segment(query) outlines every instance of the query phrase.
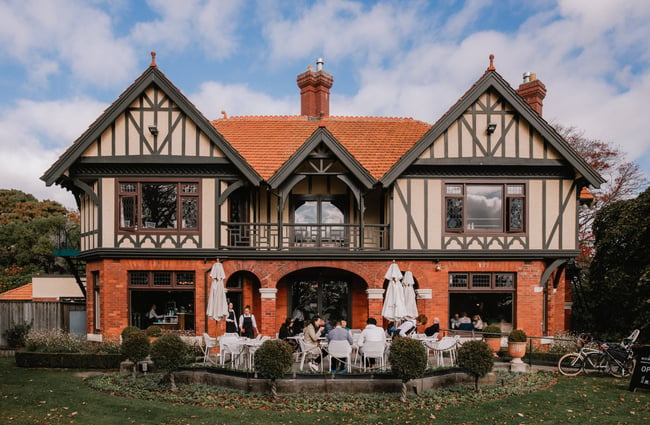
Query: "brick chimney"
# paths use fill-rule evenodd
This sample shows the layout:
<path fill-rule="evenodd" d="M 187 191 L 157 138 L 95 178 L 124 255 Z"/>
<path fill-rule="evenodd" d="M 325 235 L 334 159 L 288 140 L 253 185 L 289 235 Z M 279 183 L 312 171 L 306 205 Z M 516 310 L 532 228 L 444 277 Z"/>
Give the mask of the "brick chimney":
<path fill-rule="evenodd" d="M 297 84 L 300 89 L 301 99 L 301 115 L 312 117 L 319 117 L 329 116 L 329 107 L 330 89 L 333 84 L 333 76 L 322 70 L 324 62 L 322 58 L 317 59 L 317 69 L 314 73 L 313 67 L 309 66 L 307 71 L 297 76 Z"/>
<path fill-rule="evenodd" d="M 524 81 L 523 82 L 516 91 L 523 99 L 527 103 L 542 117 L 543 98 L 544 99 L 547 92 L 544 84 L 536 78 L 536 74 L 527 72 L 523 74 Z"/>

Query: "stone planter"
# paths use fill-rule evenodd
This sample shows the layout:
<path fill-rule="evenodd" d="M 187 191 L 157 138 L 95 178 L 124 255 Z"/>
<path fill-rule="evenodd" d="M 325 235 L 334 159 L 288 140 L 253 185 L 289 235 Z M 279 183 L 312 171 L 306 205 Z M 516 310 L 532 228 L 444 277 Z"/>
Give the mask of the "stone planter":
<path fill-rule="evenodd" d="M 510 357 L 512 358 L 511 363 L 523 363 L 522 358 L 526 355 L 527 342 L 508 342 L 508 352 Z"/>
<path fill-rule="evenodd" d="M 486 336 L 485 341 L 493 352 L 496 357 L 498 355 L 496 354 L 500 351 L 501 345 L 501 337 L 487 337 Z"/>

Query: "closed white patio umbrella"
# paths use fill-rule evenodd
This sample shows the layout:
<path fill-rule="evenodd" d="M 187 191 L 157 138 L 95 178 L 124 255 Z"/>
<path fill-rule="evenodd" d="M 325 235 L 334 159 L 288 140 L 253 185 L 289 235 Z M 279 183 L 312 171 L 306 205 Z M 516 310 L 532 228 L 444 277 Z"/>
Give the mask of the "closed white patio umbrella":
<path fill-rule="evenodd" d="M 402 274 L 396 263 L 392 263 L 384 277 L 389 281 L 382 309 L 382 316 L 388 320 L 393 322 L 402 320 L 406 314 L 404 298 L 404 291 L 400 281 L 402 278 Z"/>
<path fill-rule="evenodd" d="M 224 287 L 225 272 L 221 263 L 218 260 L 213 266 L 210 273 L 212 279 L 206 311 L 207 317 L 219 321 L 226 316 L 228 307 L 226 295 Z"/>
<path fill-rule="evenodd" d="M 403 289 L 404 293 L 404 300 L 405 304 L 406 314 L 405 318 L 414 319 L 418 316 L 418 311 L 415 292 L 414 287 L 414 280 L 413 275 L 411 271 L 406 271 L 402 280 Z"/>

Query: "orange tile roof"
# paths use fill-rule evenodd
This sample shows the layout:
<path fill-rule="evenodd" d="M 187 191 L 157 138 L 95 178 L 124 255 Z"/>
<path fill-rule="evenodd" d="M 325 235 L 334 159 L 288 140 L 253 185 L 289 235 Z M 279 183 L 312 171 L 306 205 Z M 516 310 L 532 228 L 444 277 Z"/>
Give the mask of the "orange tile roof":
<path fill-rule="evenodd" d="M 27 284 L 10 290 L 2 293 L 0 293 L 0 300 L 14 300 L 18 301 L 27 300 L 32 300 L 32 283 Z"/>
<path fill-rule="evenodd" d="M 225 118 L 212 121 L 214 127 L 266 181 L 273 176 L 277 171 L 319 127 L 326 128 L 375 179 L 380 179 L 393 165 L 402 156 L 431 128 L 430 124 L 410 118 L 354 117 L 331 116 L 316 120 L 311 120 L 306 116 L 243 116 Z"/>

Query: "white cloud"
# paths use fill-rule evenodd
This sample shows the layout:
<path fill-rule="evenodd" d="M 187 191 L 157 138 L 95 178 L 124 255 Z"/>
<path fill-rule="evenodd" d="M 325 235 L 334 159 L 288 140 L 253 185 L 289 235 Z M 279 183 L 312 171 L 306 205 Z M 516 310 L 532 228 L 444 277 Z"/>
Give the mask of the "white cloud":
<path fill-rule="evenodd" d="M 135 63 L 132 47 L 127 44 L 125 40 L 115 37 L 112 32 L 110 17 L 100 10 L 89 6 L 87 2 L 76 0 L 50 0 L 45 2 L 36 0 L 10 0 L 0 5 L 0 43 L 6 47 L 5 54 L 20 62 L 32 81 L 44 85 L 52 75 L 64 72 L 71 72 L 78 82 L 89 82 L 102 86 L 109 86 L 117 83 L 121 84 L 132 75 Z"/>
<path fill-rule="evenodd" d="M 51 199 L 59 201 L 69 208 L 76 208 L 72 195 L 59 187 L 47 188 L 40 177 L 104 109 L 106 105 L 90 99 L 72 99 L 59 101 L 39 102 L 23 100 L 16 103 L 14 107 L 0 111 L 0 156 L 2 163 L 0 170 L 0 179 L 3 188 L 16 188 L 32 194 L 41 199 Z"/>
<path fill-rule="evenodd" d="M 149 7 L 161 18 L 151 21 L 138 23 L 134 26 L 131 37 L 134 42 L 155 49 L 160 49 L 176 51 L 182 51 L 192 44 L 198 43 L 207 57 L 221 59 L 232 55 L 237 45 L 236 30 L 239 22 L 238 15 L 245 3 L 234 0 L 188 0 L 184 1 L 170 0 L 148 0 Z"/>
<path fill-rule="evenodd" d="M 197 108 L 210 120 L 222 117 L 221 111 L 225 111 L 228 116 L 255 115 L 295 115 L 299 109 L 299 98 L 297 94 L 294 98 L 275 99 L 265 94 L 253 91 L 247 85 L 227 85 L 217 82 L 206 82 L 201 85 L 198 93 L 190 94 L 189 97 Z"/>

